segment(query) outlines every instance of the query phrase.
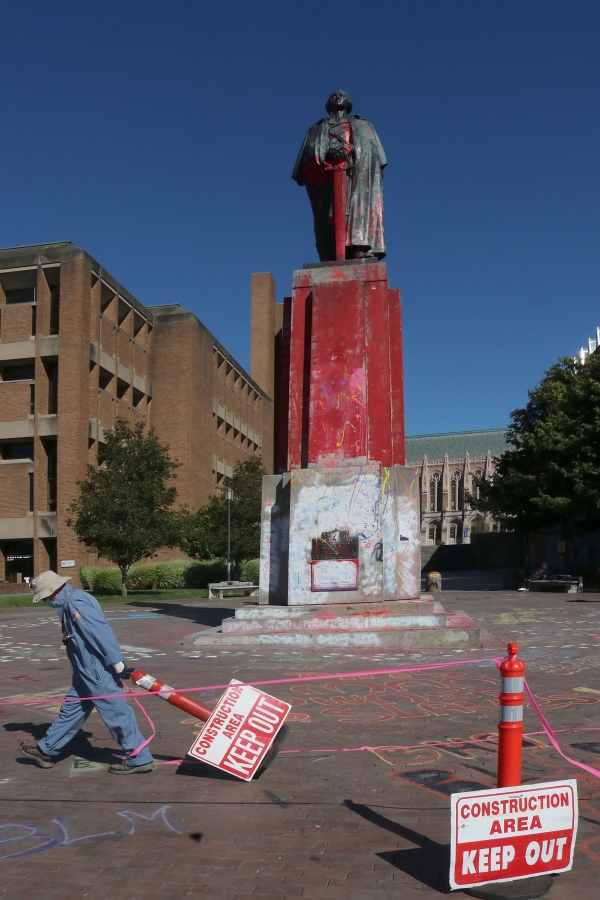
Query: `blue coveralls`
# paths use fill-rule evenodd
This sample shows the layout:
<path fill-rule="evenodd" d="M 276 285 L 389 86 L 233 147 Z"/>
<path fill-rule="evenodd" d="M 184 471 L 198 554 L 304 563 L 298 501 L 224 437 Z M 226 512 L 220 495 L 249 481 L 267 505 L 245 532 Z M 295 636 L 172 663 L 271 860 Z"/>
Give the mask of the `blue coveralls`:
<path fill-rule="evenodd" d="M 114 738 L 128 754 L 144 743 L 144 738 L 139 730 L 133 711 L 123 696 L 99 700 L 89 700 L 85 697 L 112 694 L 123 694 L 122 682 L 111 667 L 124 659 L 114 632 L 106 621 L 98 601 L 91 595 L 66 584 L 55 599 L 58 616 L 62 618 L 65 611 L 64 625 L 72 638 L 65 644 L 73 672 L 72 685 L 66 697 L 81 699 L 65 701 L 45 736 L 39 743 L 40 750 L 50 756 L 56 755 L 76 734 L 90 715 L 94 706 Z M 147 746 L 139 754 L 125 761 L 126 766 L 138 766 L 153 762 Z"/>

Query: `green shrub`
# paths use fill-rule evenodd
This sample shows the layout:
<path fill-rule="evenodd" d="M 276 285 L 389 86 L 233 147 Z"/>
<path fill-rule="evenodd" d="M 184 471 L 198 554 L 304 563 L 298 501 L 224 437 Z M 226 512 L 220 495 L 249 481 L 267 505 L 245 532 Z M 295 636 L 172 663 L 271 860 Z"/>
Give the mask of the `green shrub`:
<path fill-rule="evenodd" d="M 127 588 L 133 590 L 149 590 L 154 588 L 156 579 L 156 564 L 134 565 L 129 571 L 127 581 Z"/>
<path fill-rule="evenodd" d="M 93 590 L 93 576 L 94 568 L 87 566 L 80 566 L 80 579 L 82 583 L 84 590 L 89 591 Z"/>
<path fill-rule="evenodd" d="M 185 587 L 185 571 L 191 564 L 187 561 L 174 560 L 169 562 L 159 563 L 155 565 L 155 587 L 158 589 L 177 589 Z"/>
<path fill-rule="evenodd" d="M 253 559 L 255 560 L 250 560 L 243 564 L 240 571 L 240 580 L 251 582 L 256 585 L 259 583 L 260 569 L 260 559 Z"/>
<path fill-rule="evenodd" d="M 84 589 L 90 591 L 106 591 L 117 592 L 121 590 L 121 574 L 119 568 L 104 568 L 88 566 L 82 566 L 80 569 L 80 576 Z"/>
<path fill-rule="evenodd" d="M 121 571 L 117 568 L 93 568 L 93 591 L 102 591 L 114 593 L 118 593 L 121 591 L 122 581 Z"/>
<path fill-rule="evenodd" d="M 196 588 L 206 588 L 209 583 L 226 580 L 226 564 L 224 560 L 217 559 L 205 561 L 173 560 L 159 563 L 139 564 L 132 566 L 128 573 L 127 586 L 129 590 L 138 590 Z M 119 593 L 121 589 L 121 574 L 118 568 L 102 568 L 83 565 L 80 569 L 80 576 L 83 587 L 88 591 L 107 591 Z M 253 576 L 243 577 L 243 580 L 253 580 Z"/>
<path fill-rule="evenodd" d="M 225 580 L 227 572 L 225 560 L 217 559 L 216 560 L 200 561 L 196 561 L 190 564 L 185 573 L 185 587 L 190 588 L 206 588 L 208 584 Z"/>

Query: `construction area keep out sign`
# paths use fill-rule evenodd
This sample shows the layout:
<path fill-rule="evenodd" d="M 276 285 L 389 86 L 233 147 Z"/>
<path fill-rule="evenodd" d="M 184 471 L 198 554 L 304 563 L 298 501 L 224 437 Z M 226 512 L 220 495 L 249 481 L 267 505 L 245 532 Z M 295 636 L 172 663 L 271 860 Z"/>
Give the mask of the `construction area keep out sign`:
<path fill-rule="evenodd" d="M 255 688 L 232 680 L 229 687 L 219 700 L 213 712 L 187 754 L 247 781 L 251 780 L 264 759 L 291 708 L 290 704 L 269 695 Z"/>
<path fill-rule="evenodd" d="M 517 880 L 542 874 L 568 871 L 572 865 L 578 819 L 577 780 L 562 781 L 455 794 L 451 795 L 451 855 L 450 884 L 453 889 L 478 886 L 490 882 Z"/>

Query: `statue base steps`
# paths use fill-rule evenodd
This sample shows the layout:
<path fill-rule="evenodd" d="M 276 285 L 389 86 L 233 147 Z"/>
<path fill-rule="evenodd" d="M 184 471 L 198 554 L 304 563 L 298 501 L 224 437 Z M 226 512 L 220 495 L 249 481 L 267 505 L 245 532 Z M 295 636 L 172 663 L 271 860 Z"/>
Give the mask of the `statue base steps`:
<path fill-rule="evenodd" d="M 223 621 L 222 632 L 218 633 L 212 629 L 191 635 L 185 643 L 192 649 L 252 646 L 280 646 L 304 648 L 320 648 L 341 647 L 419 649 L 450 648 L 475 648 L 480 646 L 480 628 L 463 612 L 446 612 L 440 602 L 424 598 L 417 601 L 395 601 L 384 603 L 338 604 L 325 607 L 259 607 L 238 609 L 234 617 Z"/>

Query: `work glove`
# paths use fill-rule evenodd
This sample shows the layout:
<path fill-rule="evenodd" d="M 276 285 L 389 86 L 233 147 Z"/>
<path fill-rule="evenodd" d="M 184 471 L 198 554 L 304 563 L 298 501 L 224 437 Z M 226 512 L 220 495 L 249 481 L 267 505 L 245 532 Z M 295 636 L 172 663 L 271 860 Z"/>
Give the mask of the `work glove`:
<path fill-rule="evenodd" d="M 129 679 L 134 670 L 134 667 L 128 667 L 123 660 L 113 665 L 113 666 L 118 676 L 122 679 Z"/>

